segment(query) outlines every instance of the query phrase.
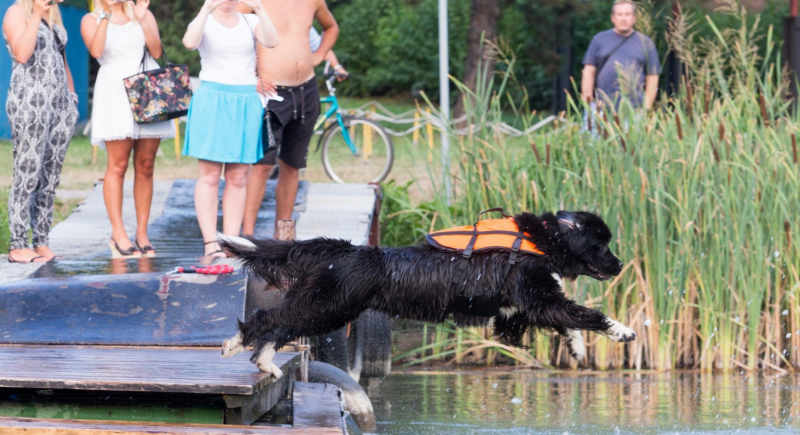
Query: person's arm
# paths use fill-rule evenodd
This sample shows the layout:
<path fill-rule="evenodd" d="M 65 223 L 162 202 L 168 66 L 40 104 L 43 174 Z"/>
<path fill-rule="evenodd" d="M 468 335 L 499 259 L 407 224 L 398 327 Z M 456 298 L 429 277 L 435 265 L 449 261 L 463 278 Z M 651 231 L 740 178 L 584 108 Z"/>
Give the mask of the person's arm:
<path fill-rule="evenodd" d="M 590 103 L 594 100 L 594 93 L 595 79 L 596 69 L 595 65 L 585 64 L 582 71 L 581 88 L 581 97 L 585 102 Z"/>
<path fill-rule="evenodd" d="M 260 44 L 258 44 L 256 48 L 257 52 L 257 61 L 258 59 L 257 72 L 259 79 L 257 85 L 257 92 L 267 95 L 273 95 L 277 94 L 277 86 L 266 73 L 268 66 L 268 48 Z"/>
<path fill-rule="evenodd" d="M 84 16 L 81 23 L 81 35 L 90 54 L 93 58 L 98 59 L 103 55 L 105 47 L 107 34 L 110 18 L 106 17 L 98 22 L 95 14 L 91 13 Z M 104 12 L 110 14 L 109 10 Z"/>
<path fill-rule="evenodd" d="M 188 50 L 193 51 L 197 49 L 202 41 L 204 28 L 209 15 L 220 5 L 228 0 L 206 0 L 200 11 L 194 20 L 190 23 L 182 40 L 183 44 Z"/>
<path fill-rule="evenodd" d="M 658 87 L 659 79 L 659 74 L 653 75 L 647 75 L 646 78 L 645 88 L 644 103 L 644 108 L 648 110 L 652 109 L 654 103 L 657 96 Z"/>
<path fill-rule="evenodd" d="M 583 66 L 581 82 L 581 99 L 587 103 L 590 103 L 594 101 L 596 83 L 595 82 L 597 71 L 597 65 L 598 61 L 596 53 L 597 51 L 597 36 L 594 36 L 591 41 L 582 62 L 584 66 Z"/>
<path fill-rule="evenodd" d="M 76 95 L 74 83 L 72 74 L 67 61 L 66 52 L 63 56 L 68 84 L 68 88 L 71 94 Z"/>
<path fill-rule="evenodd" d="M 329 51 L 333 48 L 339 33 L 339 28 L 333 16 L 328 9 L 325 0 L 316 0 L 317 6 L 315 14 L 315 18 L 321 26 L 323 31 L 320 46 L 312 55 L 313 66 L 316 66 L 322 63 Z"/>
<path fill-rule="evenodd" d="M 659 75 L 661 71 L 661 67 L 656 48 L 654 43 L 648 38 L 646 42 L 648 50 L 647 57 L 647 70 L 645 82 L 644 108 L 648 110 L 652 109 L 654 103 L 657 97 L 659 79 Z"/>
<path fill-rule="evenodd" d="M 279 43 L 279 37 L 276 29 L 271 19 L 267 13 L 260 0 L 242 0 L 239 2 L 245 5 L 253 11 L 259 19 L 259 23 L 255 27 L 254 34 L 259 44 L 269 48 L 274 48 Z"/>
<path fill-rule="evenodd" d="M 330 50 L 325 58 L 325 60 L 330 62 L 331 67 L 333 68 L 337 75 L 337 81 L 342 81 L 346 79 L 349 75 L 348 71 L 347 71 L 339 61 L 333 50 Z"/>
<path fill-rule="evenodd" d="M 151 0 L 137 0 L 137 1 L 134 7 L 134 13 L 143 31 L 145 38 L 145 44 L 150 55 L 154 58 L 160 58 L 162 54 L 162 48 L 160 36 L 157 23 L 155 17 L 148 9 Z"/>
<path fill-rule="evenodd" d="M 3 30 L 12 53 L 16 61 L 23 64 L 28 62 L 36 47 L 39 26 L 44 16 L 48 14 L 52 5 L 49 4 L 49 0 L 35 0 L 31 17 L 27 18 L 26 14 L 20 6 L 16 5 L 12 5 L 6 12 L 3 23 Z"/>

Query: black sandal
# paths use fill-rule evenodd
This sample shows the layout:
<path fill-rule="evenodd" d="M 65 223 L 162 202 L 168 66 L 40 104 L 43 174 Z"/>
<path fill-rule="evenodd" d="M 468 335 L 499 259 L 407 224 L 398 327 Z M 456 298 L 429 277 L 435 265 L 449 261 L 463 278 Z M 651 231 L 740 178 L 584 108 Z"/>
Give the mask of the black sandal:
<path fill-rule="evenodd" d="M 223 250 L 219 249 L 215 251 L 208 254 L 204 254 L 204 256 L 215 256 L 216 253 L 217 254 L 221 253 L 224 255 L 222 256 L 216 256 L 218 258 L 226 258 L 227 256 Z M 213 243 L 218 243 L 217 239 L 212 241 L 204 242 L 204 246 Z"/>
<path fill-rule="evenodd" d="M 112 253 L 112 258 L 138 258 L 142 255 L 138 248 L 135 245 L 130 248 L 125 250 L 121 249 L 116 241 L 112 238 L 109 243 L 109 247 Z M 136 255 L 138 252 L 140 255 Z"/>
<path fill-rule="evenodd" d="M 156 252 L 152 245 L 147 245 L 143 247 L 139 245 L 137 240 L 135 238 L 134 242 L 134 246 L 142 253 L 142 257 L 149 258 L 153 258 L 156 256 Z"/>

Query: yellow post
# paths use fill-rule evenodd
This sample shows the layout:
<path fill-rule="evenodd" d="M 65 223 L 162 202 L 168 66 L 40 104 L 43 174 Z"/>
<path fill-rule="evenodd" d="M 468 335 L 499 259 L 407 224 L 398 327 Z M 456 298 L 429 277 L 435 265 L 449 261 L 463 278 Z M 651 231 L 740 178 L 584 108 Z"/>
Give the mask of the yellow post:
<path fill-rule="evenodd" d="M 434 138 L 433 125 L 428 121 L 426 121 L 426 132 L 427 132 L 429 148 L 428 157 L 429 162 L 432 162 L 433 158 Z M 426 112 L 429 116 L 431 113 L 430 108 L 425 108 Z"/>
<path fill-rule="evenodd" d="M 180 122 L 177 117 L 174 121 L 175 131 L 174 144 L 174 148 L 176 159 L 176 161 L 180 161 L 181 151 L 181 146 L 182 140 L 181 142 Z"/>
<path fill-rule="evenodd" d="M 419 128 L 418 130 L 420 119 L 420 114 L 418 109 L 414 114 L 414 130 L 412 134 L 412 142 L 414 146 L 417 146 L 419 141 L 420 133 Z"/>
<path fill-rule="evenodd" d="M 363 157 L 366 161 L 370 156 L 372 152 L 373 138 L 373 134 L 372 129 L 369 125 L 365 124 L 363 126 L 364 144 Z M 373 114 L 375 111 L 375 107 L 371 106 L 370 110 Z M 368 112 L 366 115 L 367 118 L 372 118 Z"/>

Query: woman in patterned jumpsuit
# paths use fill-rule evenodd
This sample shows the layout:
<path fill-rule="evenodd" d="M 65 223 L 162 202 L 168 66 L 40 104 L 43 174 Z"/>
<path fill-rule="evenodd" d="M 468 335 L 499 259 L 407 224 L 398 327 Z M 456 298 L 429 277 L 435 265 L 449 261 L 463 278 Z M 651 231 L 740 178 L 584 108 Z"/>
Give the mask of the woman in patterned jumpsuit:
<path fill-rule="evenodd" d="M 48 246 L 55 194 L 66 152 L 78 117 L 77 98 L 64 50 L 68 39 L 57 4 L 51 4 L 50 0 L 19 0 L 7 10 L 3 24 L 3 32 L 13 63 L 11 80 L 6 108 L 13 136 L 13 182 L 8 201 L 8 217 L 11 237 L 8 262 L 40 262 L 52 260 L 55 256 Z M 33 249 L 29 249 L 27 232 L 31 226 L 33 230 Z"/>

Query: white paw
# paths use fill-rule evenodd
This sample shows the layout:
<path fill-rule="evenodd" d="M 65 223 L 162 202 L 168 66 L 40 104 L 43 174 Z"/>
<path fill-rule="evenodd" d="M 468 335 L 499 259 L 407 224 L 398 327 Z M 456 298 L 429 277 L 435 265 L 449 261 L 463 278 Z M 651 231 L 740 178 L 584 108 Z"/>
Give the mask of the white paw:
<path fill-rule="evenodd" d="M 601 333 L 608 336 L 612 340 L 618 342 L 627 342 L 634 341 L 636 337 L 636 333 L 630 328 L 612 319 L 608 318 L 606 319 L 611 326 L 607 330 Z"/>
<path fill-rule="evenodd" d="M 567 330 L 567 342 L 571 355 L 579 362 L 584 360 L 586 356 L 586 348 L 583 336 L 579 330 Z"/>
<path fill-rule="evenodd" d="M 256 364 L 261 371 L 270 374 L 275 380 L 280 379 L 283 375 L 282 370 L 278 366 L 273 363 L 273 359 L 276 353 L 274 346 L 274 343 L 267 343 L 262 349 L 256 361 Z"/>
<path fill-rule="evenodd" d="M 222 347 L 222 355 L 224 358 L 228 358 L 240 353 L 244 351 L 242 332 L 238 332 L 237 334 L 229 339 L 224 341 Z"/>

